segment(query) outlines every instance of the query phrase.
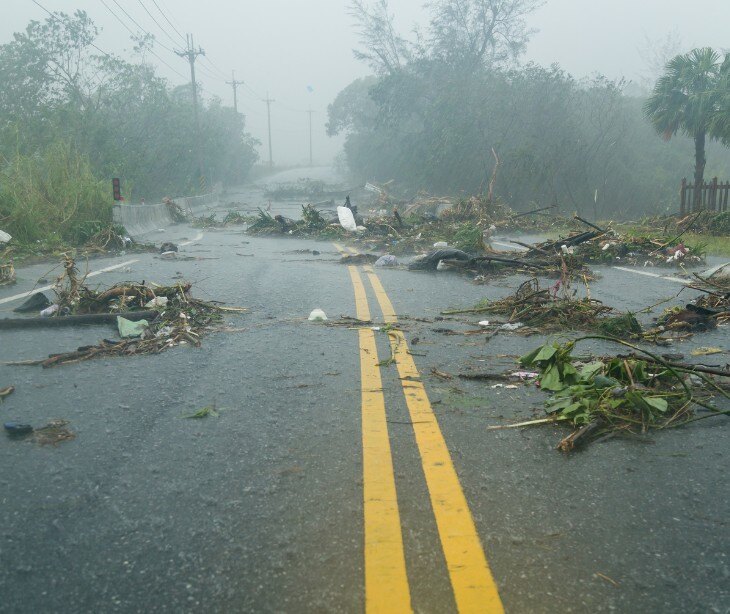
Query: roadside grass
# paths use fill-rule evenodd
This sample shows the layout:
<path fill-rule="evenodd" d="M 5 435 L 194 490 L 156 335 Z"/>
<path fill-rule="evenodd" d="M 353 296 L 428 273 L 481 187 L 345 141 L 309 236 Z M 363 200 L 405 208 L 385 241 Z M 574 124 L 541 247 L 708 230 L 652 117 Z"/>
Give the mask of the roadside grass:
<path fill-rule="evenodd" d="M 726 257 L 730 257 L 730 235 L 722 236 L 718 236 L 690 233 L 688 233 L 681 238 L 685 239 L 687 244 L 695 246 L 704 246 L 703 251 L 709 256 Z"/>

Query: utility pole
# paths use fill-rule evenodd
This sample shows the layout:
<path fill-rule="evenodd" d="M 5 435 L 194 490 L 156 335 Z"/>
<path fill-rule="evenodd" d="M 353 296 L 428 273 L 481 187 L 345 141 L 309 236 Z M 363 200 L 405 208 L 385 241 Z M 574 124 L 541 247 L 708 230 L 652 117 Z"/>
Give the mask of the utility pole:
<path fill-rule="evenodd" d="M 195 75 L 195 61 L 198 55 L 205 55 L 204 50 L 199 47 L 195 51 L 193 38 L 192 34 L 188 34 L 186 48 L 184 51 L 174 51 L 178 56 L 187 58 L 190 64 L 194 119 L 195 139 L 195 148 L 196 160 L 198 168 L 199 180 L 201 189 L 205 189 L 205 178 L 203 172 L 203 168 L 200 147 L 200 129 L 198 111 L 198 104 L 197 85 Z"/>
<path fill-rule="evenodd" d="M 234 108 L 235 112 L 238 113 L 237 104 L 237 87 L 245 83 L 242 81 L 237 81 L 235 78 L 235 73 L 236 72 L 232 71 L 232 82 L 225 82 L 232 86 L 233 90 Z"/>
<path fill-rule="evenodd" d="M 313 166 L 312 143 L 312 115 L 314 112 L 310 107 L 307 111 L 309 118 L 309 166 L 311 167 Z"/>
<path fill-rule="evenodd" d="M 267 105 L 268 132 L 269 159 L 269 167 L 273 168 L 272 146 L 271 133 L 271 118 L 270 109 L 271 103 L 275 102 L 275 100 L 269 98 L 269 94 L 267 90 L 266 98 L 264 101 Z"/>

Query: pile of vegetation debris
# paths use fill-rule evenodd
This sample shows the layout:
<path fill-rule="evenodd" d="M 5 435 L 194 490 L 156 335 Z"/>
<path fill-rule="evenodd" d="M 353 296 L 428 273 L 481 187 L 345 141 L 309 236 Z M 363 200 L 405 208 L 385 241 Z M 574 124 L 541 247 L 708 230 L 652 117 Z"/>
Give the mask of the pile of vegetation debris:
<path fill-rule="evenodd" d="M 181 282 L 166 287 L 151 283 L 122 282 L 105 289 L 91 288 L 85 284 L 85 276 L 80 275 L 73 258 L 67 256 L 63 264 L 63 272 L 56 282 L 54 289 L 56 300 L 46 312 L 48 316 L 29 320 L 0 320 L 0 324 L 50 326 L 61 324 L 116 322 L 122 339 L 104 339 L 97 344 L 80 347 L 73 351 L 53 354 L 46 358 L 9 364 L 41 365 L 49 367 L 80 362 L 99 357 L 157 354 L 177 345 L 188 344 L 200 346 L 202 336 L 214 329 L 226 312 L 244 313 L 244 308 L 224 306 L 216 302 L 205 301 L 192 297 L 190 282 Z"/>
<path fill-rule="evenodd" d="M 16 276 L 14 266 L 12 263 L 6 263 L 4 264 L 0 263 L 0 286 L 8 285 L 16 283 Z"/>
<path fill-rule="evenodd" d="M 730 414 L 730 410 L 718 408 L 710 402 L 717 396 L 726 401 L 730 398 L 726 388 L 710 376 L 730 378 L 730 370 L 709 370 L 695 365 L 671 363 L 656 355 L 625 342 L 593 334 L 562 344 L 553 342 L 541 346 L 519 359 L 523 368 L 534 368 L 538 370 L 537 383 L 542 390 L 552 394 L 545 404 L 548 417 L 510 425 L 494 426 L 489 429 L 513 428 L 541 424 L 565 423 L 574 429 L 558 443 L 557 448 L 564 452 L 569 452 L 586 443 L 611 436 L 641 436 L 651 430 L 674 428 L 707 418 Z M 614 355 L 585 360 L 572 355 L 576 343 L 588 339 L 613 341 L 634 350 L 628 356 Z M 697 416 L 697 408 L 705 412 Z"/>
<path fill-rule="evenodd" d="M 442 315 L 475 314 L 483 313 L 506 316 L 506 321 L 495 322 L 483 321 L 482 326 L 488 331 L 498 332 L 505 331 L 523 335 L 544 334 L 574 330 L 598 331 L 611 338 L 638 340 L 667 345 L 690 337 L 695 333 L 709 331 L 730 320 L 730 293 L 721 294 L 707 291 L 683 307 L 675 307 L 665 310 L 652 327 L 644 329 L 633 313 L 622 313 L 592 297 L 586 284 L 586 297 L 577 297 L 577 290 L 571 288 L 571 278 L 565 271 L 563 276 L 551 287 L 541 287 L 537 278 L 532 278 L 522 283 L 514 294 L 492 301 L 486 299 L 472 308 L 441 311 Z"/>
<path fill-rule="evenodd" d="M 237 225 L 244 225 L 252 222 L 254 218 L 241 214 L 240 212 L 231 210 L 227 212 L 226 216 L 222 220 L 218 220 L 215 213 L 209 214 L 211 215 L 197 217 L 192 219 L 191 226 L 198 228 L 204 228 L 208 229 L 213 228 L 224 228 Z"/>
<path fill-rule="evenodd" d="M 580 329 L 594 329 L 604 323 L 613 323 L 616 335 L 629 336 L 638 324 L 633 317 L 619 322 L 616 318 L 607 316 L 616 313 L 614 309 L 591 297 L 576 298 L 576 292 L 570 292 L 569 278 L 565 277 L 549 288 L 541 287 L 537 278 L 533 278 L 522 283 L 514 294 L 494 301 L 485 300 L 473 308 L 442 311 L 443 315 L 487 313 L 507 316 L 506 322 L 483 323 L 484 328 L 491 327 L 509 331 L 514 331 L 524 335 Z"/>
<path fill-rule="evenodd" d="M 666 267 L 695 266 L 705 263 L 705 254 L 702 246 L 690 246 L 681 241 L 681 234 L 669 239 L 654 234 L 620 233 L 610 227 L 604 229 L 575 215 L 574 218 L 590 226 L 593 230 L 574 233 L 567 236 L 529 246 L 528 253 L 539 254 L 556 253 L 561 252 L 567 255 L 572 255 L 586 263 L 601 264 L 621 264 L 635 266 L 651 266 Z"/>
<path fill-rule="evenodd" d="M 122 252 L 154 252 L 158 249 L 151 243 L 139 242 L 130 237 L 125 227 L 117 224 L 100 224 L 95 223 L 89 224 L 84 234 L 85 238 L 83 242 L 73 246 L 57 237 L 50 236 L 47 240 L 30 243 L 20 241 L 14 237 L 6 243 L 0 246 L 0 285 L 3 279 L 3 270 L 8 277 L 13 269 L 13 265 L 20 262 L 35 261 L 62 257 L 69 252 L 79 256 L 97 256 Z"/>

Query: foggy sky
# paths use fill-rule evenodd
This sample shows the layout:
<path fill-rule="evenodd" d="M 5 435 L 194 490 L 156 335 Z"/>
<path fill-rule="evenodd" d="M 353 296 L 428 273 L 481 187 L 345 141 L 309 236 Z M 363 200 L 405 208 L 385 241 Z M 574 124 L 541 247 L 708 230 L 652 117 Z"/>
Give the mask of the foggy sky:
<path fill-rule="evenodd" d="M 326 107 L 341 89 L 354 79 L 369 73 L 367 66 L 355 60 L 351 49 L 358 44 L 346 0 L 155 0 L 183 36 L 190 31 L 207 55 L 199 60 L 197 78 L 208 95 L 216 95 L 232 106 L 232 88 L 225 84 L 233 69 L 246 86 L 239 88 L 239 110 L 246 114 L 248 130 L 263 143 L 259 151 L 263 160 L 269 159 L 266 142 L 266 107 L 261 98 L 268 93 L 276 101 L 272 105 L 272 131 L 274 162 L 281 165 L 303 163 L 308 160 L 308 122 L 306 109 L 313 108 L 314 163 L 328 163 L 341 147 L 341 140 L 325 136 Z M 545 65 L 556 62 L 578 78 L 595 73 L 636 80 L 646 73 L 645 40 L 661 41 L 673 30 L 681 37 L 683 51 L 696 46 L 726 47 L 730 44 L 726 25 L 730 20 L 730 0 L 549 0 L 529 18 L 530 26 L 539 30 L 532 38 L 525 59 Z M 38 0 L 50 11 L 85 10 L 102 31 L 96 45 L 129 59 L 132 46 L 128 32 L 99 0 Z M 0 42 L 10 41 L 13 32 L 24 30 L 30 19 L 43 20 L 48 15 L 30 0 L 3 0 L 0 27 Z M 116 0 L 140 25 L 155 36 L 161 45 L 176 49 L 184 44 L 150 0 L 141 1 L 172 38 L 163 33 L 141 6 L 140 0 Z M 170 67 L 164 65 L 155 57 L 148 58 L 173 85 L 189 80 L 188 62 L 158 45 L 154 50 Z M 427 20 L 422 0 L 390 0 L 399 28 L 406 33 L 414 23 L 423 26 Z M 104 1 L 134 32 L 139 30 L 112 0 Z"/>

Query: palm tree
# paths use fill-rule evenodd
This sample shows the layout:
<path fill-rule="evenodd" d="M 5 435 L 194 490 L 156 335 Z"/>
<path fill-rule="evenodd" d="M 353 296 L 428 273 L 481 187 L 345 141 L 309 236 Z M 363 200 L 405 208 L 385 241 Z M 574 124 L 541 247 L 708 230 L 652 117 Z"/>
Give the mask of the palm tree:
<path fill-rule="evenodd" d="M 730 147 L 730 53 L 727 53 L 724 61 L 720 69 L 719 86 L 719 92 L 717 110 L 711 122 L 710 129 L 712 134 L 726 145 Z"/>
<path fill-rule="evenodd" d="M 679 131 L 694 139 L 695 149 L 695 168 L 694 177 L 695 185 L 701 185 L 704 178 L 706 138 L 722 140 L 719 112 L 721 100 L 723 96 L 722 85 L 729 82 L 723 78 L 725 71 L 721 59 L 721 54 L 708 47 L 691 50 L 688 54 L 678 55 L 667 63 L 664 74 L 658 80 L 651 95 L 644 106 L 644 113 L 659 133 L 668 140 Z M 695 198 L 700 197 L 700 190 L 695 190 Z M 730 65 L 726 56 L 725 65 Z"/>

